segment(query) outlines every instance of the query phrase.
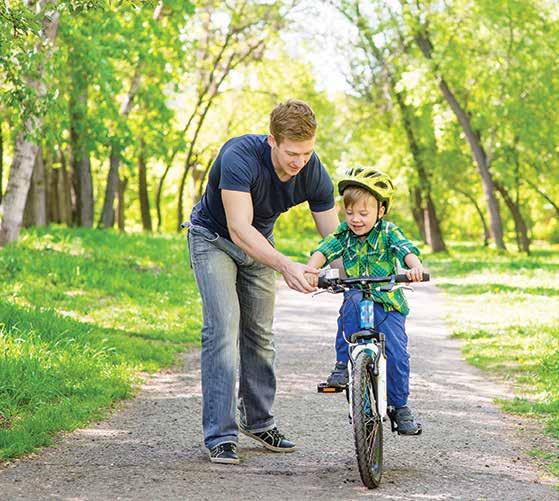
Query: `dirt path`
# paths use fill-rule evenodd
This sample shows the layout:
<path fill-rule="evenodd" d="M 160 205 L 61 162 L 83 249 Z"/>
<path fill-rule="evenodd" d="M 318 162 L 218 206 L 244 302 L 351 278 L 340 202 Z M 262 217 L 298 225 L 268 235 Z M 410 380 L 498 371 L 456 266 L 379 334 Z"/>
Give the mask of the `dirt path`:
<path fill-rule="evenodd" d="M 313 299 L 280 287 L 275 331 L 278 348 L 278 394 L 275 411 L 281 429 L 298 442 L 299 451 L 286 455 L 269 453 L 243 436 L 240 441 L 241 466 L 209 464 L 201 439 L 199 369 L 196 353 L 185 356 L 185 373 L 163 373 L 149 380 L 139 396 L 108 421 L 75 432 L 59 440 L 57 447 L 44 449 L 35 457 L 17 461 L 0 471 L 0 499 L 137 500 L 213 499 L 218 500 L 245 499 L 359 499 L 366 497 L 389 500 L 544 500 L 559 499 L 558 492 L 526 452 L 535 446 L 530 423 L 520 418 L 505 416 L 491 403 L 495 397 L 506 393 L 461 360 L 458 343 L 449 339 L 437 312 L 441 310 L 435 288 L 421 286 L 412 297 L 412 316 L 409 321 L 413 369 L 411 402 L 426 430 L 421 437 L 393 437 L 386 426 L 385 472 L 381 488 L 371 492 L 362 487 L 356 465 L 344 394 L 318 395 L 314 385 L 326 375 L 333 361 L 333 330 L 340 298 L 324 294 Z"/>

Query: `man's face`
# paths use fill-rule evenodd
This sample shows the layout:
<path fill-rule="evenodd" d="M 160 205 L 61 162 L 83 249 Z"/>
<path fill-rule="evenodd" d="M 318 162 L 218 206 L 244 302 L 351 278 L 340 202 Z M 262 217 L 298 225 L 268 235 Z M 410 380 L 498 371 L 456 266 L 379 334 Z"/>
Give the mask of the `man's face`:
<path fill-rule="evenodd" d="M 313 152 L 315 142 L 315 138 L 302 141 L 296 141 L 285 139 L 278 145 L 273 135 L 268 135 L 268 142 L 271 147 L 272 162 L 275 170 L 281 181 L 286 181 L 300 172 L 309 160 Z"/>
<path fill-rule="evenodd" d="M 363 237 L 369 233 L 377 221 L 378 202 L 374 196 L 368 196 L 359 200 L 353 205 L 345 207 L 344 211 L 347 224 L 352 232 L 359 237 Z M 379 218 L 383 216 L 385 211 L 384 206 L 381 206 L 378 215 Z"/>

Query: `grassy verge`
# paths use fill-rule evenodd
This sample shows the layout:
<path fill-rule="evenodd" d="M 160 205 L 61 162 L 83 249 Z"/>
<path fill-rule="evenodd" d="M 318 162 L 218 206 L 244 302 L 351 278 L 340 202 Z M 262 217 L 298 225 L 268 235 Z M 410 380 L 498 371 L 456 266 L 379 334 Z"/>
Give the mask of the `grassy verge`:
<path fill-rule="evenodd" d="M 445 256 L 428 256 L 427 261 L 433 275 L 446 296 L 446 311 L 453 335 L 463 340 L 466 359 L 475 366 L 498 375 L 514 385 L 515 395 L 509 400 L 499 402 L 505 411 L 542 418 L 545 422 L 546 429 L 554 439 L 559 439 L 559 247 L 535 248 L 531 257 L 514 253 L 503 255 L 492 250 L 463 244 L 451 246 L 450 254 Z M 559 455 L 552 451 L 534 451 L 534 455 L 546 458 L 552 472 L 559 477 Z"/>
<path fill-rule="evenodd" d="M 50 442 L 54 432 L 72 429 L 98 417 L 117 400 L 130 396 L 134 391 L 138 371 L 153 371 L 173 364 L 176 354 L 199 340 L 200 308 L 195 284 L 187 264 L 184 241 L 179 237 L 127 235 L 89 230 L 49 228 L 48 232 L 39 230 L 25 232 L 17 244 L 0 250 L 0 460 L 15 457 Z"/>

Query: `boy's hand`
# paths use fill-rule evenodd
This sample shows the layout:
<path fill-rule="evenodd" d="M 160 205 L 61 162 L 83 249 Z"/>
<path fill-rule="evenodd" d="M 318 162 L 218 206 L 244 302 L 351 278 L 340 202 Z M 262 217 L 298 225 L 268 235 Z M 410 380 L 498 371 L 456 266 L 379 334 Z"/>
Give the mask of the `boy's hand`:
<path fill-rule="evenodd" d="M 316 274 L 305 272 L 304 274 L 305 278 L 309 284 L 311 286 L 315 288 L 318 286 L 318 275 Z"/>
<path fill-rule="evenodd" d="M 424 269 L 421 263 L 420 263 L 407 270 L 405 273 L 408 278 L 411 282 L 418 282 L 422 281 Z"/>

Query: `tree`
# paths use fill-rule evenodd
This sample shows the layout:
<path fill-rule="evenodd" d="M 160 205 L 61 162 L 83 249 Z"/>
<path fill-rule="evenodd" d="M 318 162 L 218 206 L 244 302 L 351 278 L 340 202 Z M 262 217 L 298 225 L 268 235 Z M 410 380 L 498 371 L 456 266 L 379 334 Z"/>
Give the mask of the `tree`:
<path fill-rule="evenodd" d="M 442 94 L 457 118 L 464 132 L 480 174 L 490 217 L 491 234 L 498 248 L 505 249 L 501 216 L 499 206 L 495 194 L 494 182 L 490 170 L 490 162 L 481 139 L 481 132 L 473 127 L 470 113 L 463 107 L 450 87 L 434 57 L 434 48 L 426 18 L 426 12 L 420 8 L 413 14 L 412 7 L 406 1 L 402 1 L 402 5 L 412 24 L 413 36 L 421 52 L 427 60 L 433 63 L 432 69 Z"/>
<path fill-rule="evenodd" d="M 42 119 L 38 112 L 31 112 L 23 121 L 23 129 L 18 135 L 16 142 L 14 158 L 10 171 L 10 175 L 3 204 L 3 216 L 0 225 L 0 246 L 6 245 L 16 239 L 19 233 L 22 222 L 24 209 L 36 156 L 39 148 L 36 138 L 41 132 L 42 126 Z M 41 20 L 41 27 L 35 47 L 37 57 L 34 74 L 29 74 L 26 78 L 28 89 L 39 98 L 45 97 L 47 90 L 44 80 L 45 64 L 49 57 L 55 40 L 60 16 L 58 12 L 53 9 L 56 3 L 52 0 L 41 0 L 36 3 L 37 12 L 37 18 Z"/>
<path fill-rule="evenodd" d="M 357 48 L 363 53 L 363 62 L 355 61 L 354 66 L 358 67 L 358 73 L 352 81 L 354 89 L 371 104 L 373 100 L 383 100 L 387 98 L 394 102 L 395 107 L 387 107 L 386 113 L 397 113 L 407 142 L 416 174 L 417 182 L 412 200 L 418 205 L 413 212 L 420 232 L 434 252 L 446 251 L 446 249 L 432 196 L 431 173 L 427 165 L 436 158 L 435 150 L 428 151 L 428 146 L 419 137 L 419 122 L 415 117 L 421 113 L 409 104 L 403 86 L 399 85 L 402 71 L 400 62 L 405 56 L 405 51 L 400 42 L 402 36 L 397 25 L 393 23 L 390 27 L 377 20 L 377 26 L 373 25 L 372 15 L 364 14 L 361 0 L 339 2 L 335 4 L 343 14 L 358 30 L 358 39 Z M 396 34 L 393 41 L 385 39 L 381 47 L 377 41 L 382 32 L 390 30 Z M 375 12 L 381 16 L 380 8 Z M 365 80 L 365 85 L 363 79 L 364 75 L 369 76 Z M 363 72 L 363 64 L 367 68 Z"/>

